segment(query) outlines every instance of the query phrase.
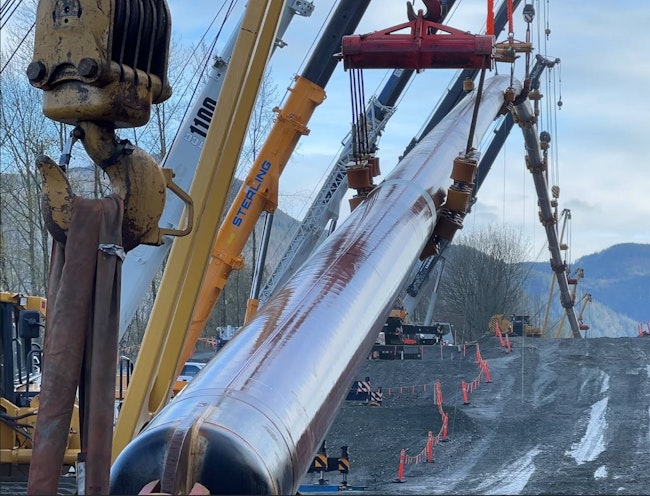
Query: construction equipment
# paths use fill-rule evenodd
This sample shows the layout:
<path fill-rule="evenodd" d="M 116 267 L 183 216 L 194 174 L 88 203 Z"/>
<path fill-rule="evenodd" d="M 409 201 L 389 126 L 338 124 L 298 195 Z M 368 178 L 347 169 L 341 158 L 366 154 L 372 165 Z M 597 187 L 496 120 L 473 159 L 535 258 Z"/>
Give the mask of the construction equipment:
<path fill-rule="evenodd" d="M 512 327 L 512 331 L 513 335 L 529 337 L 541 337 L 543 336 L 541 328 L 535 326 L 530 323 L 530 315 L 511 315 Z"/>
<path fill-rule="evenodd" d="M 453 328 L 453 324 L 442 322 L 434 322 L 429 325 L 409 324 L 404 325 L 403 330 L 405 334 L 416 336 L 415 337 L 416 344 L 429 345 L 437 344 L 443 341 L 446 343 L 454 343 Z"/>
<path fill-rule="evenodd" d="M 212 63 L 204 84 L 197 96 L 191 109 L 180 126 L 167 154 L 163 160 L 163 166 L 174 170 L 174 179 L 180 188 L 187 191 L 190 187 L 205 143 L 207 131 L 214 115 L 218 99 L 222 89 L 227 71 L 231 63 L 236 41 L 243 21 L 243 15 L 222 50 Z M 170 251 L 173 238 L 164 236 L 162 245 L 157 247 L 141 246 L 135 248 L 127 254 L 123 264 L 123 281 L 120 305 L 120 338 L 124 335 L 146 293 L 150 290 L 151 284 Z M 309 17 L 314 9 L 313 3 L 305 0 L 291 0 L 286 2 L 271 51 L 288 45 L 283 38 L 295 15 Z M 166 200 L 160 224 L 177 227 L 182 223 L 184 204 L 177 197 L 171 196 Z"/>
<path fill-rule="evenodd" d="M 323 238 L 323 232 L 333 232 L 338 219 L 341 203 L 348 186 L 347 167 L 353 159 L 353 136 L 350 132 L 343 141 L 343 149 L 319 192 L 314 199 L 299 228 L 282 258 L 268 278 L 260 294 L 260 302 L 265 302 L 275 290 L 291 276 L 308 257 Z M 378 96 L 371 98 L 366 107 L 365 121 L 367 129 L 368 147 L 373 149 L 390 118 L 397 109 L 396 103 L 415 72 L 411 69 L 398 69 L 393 71 Z M 478 73 L 479 69 L 464 69 L 448 90 L 434 115 L 430 120 L 420 138 L 425 135 L 467 94 L 462 88 L 463 81 L 468 78 L 474 78 Z M 501 31 L 506 23 L 505 2 L 500 8 L 495 20 L 498 26 L 497 31 Z M 448 0 L 440 16 L 441 22 L 454 4 L 454 0 Z M 413 139 L 404 155 L 416 144 L 419 139 Z M 515 7 L 520 0 L 514 0 Z"/>
<path fill-rule="evenodd" d="M 511 334 L 513 331 L 513 326 L 511 321 L 505 318 L 505 314 L 494 314 L 490 319 L 488 323 L 488 328 L 491 334 L 496 334 L 497 326 L 502 334 Z"/>
<path fill-rule="evenodd" d="M 443 121 L 352 213 L 303 266 L 169 404 L 165 406 L 115 460 L 111 474 L 111 494 L 135 493 L 151 481 L 160 481 L 172 491 L 176 485 L 199 483 L 212 492 L 294 494 L 358 372 L 375 343 L 377 329 L 385 322 L 416 261 L 433 232 L 442 198 L 434 193 L 447 184 L 460 149 L 463 153 L 474 110 L 475 98 L 468 98 Z M 503 94 L 509 82 L 507 77 L 499 76 L 486 81 L 475 126 L 477 139 L 483 135 L 503 104 Z M 179 453 L 178 464 L 164 462 L 171 459 L 163 453 Z M 319 332 L 325 319 L 328 323 L 328 333 Z M 360 311 L 366 325 L 359 327 Z M 314 335 L 318 335 L 318 346 L 314 346 Z"/>
<path fill-rule="evenodd" d="M 291 276 L 324 238 L 324 233 L 331 233 L 335 228 L 342 199 L 348 185 L 346 167 L 353 159 L 353 146 L 352 133 L 345 137 L 342 151 L 307 213 L 284 255 L 269 277 L 260 294 L 260 302 L 265 302 L 275 290 Z M 398 69 L 391 74 L 379 95 L 370 99 L 367 106 L 365 121 L 367 127 L 369 147 L 373 148 L 390 118 L 396 110 L 395 103 L 414 73 L 413 69 Z M 403 157 L 443 119 L 446 114 L 468 94 L 464 87 L 464 82 L 475 79 L 480 69 L 462 69 L 450 84 L 446 93 L 419 135 L 411 141 L 404 152 Z M 444 266 L 444 257 L 436 255 L 420 262 L 414 271 L 413 281 L 401 297 L 408 315 L 412 315 L 423 294 L 427 294 L 423 289 L 429 280 L 429 275 L 441 258 Z M 488 149 L 481 154 L 473 194 L 474 198 L 514 123 L 511 113 L 507 113 L 501 126 L 508 131 L 501 130 L 493 135 Z M 546 67 L 551 67 L 560 60 L 549 60 L 538 55 L 536 64 L 531 71 L 531 88 L 538 88 L 540 75 Z M 494 18 L 495 34 L 502 32 L 508 21 L 507 2 L 502 2 Z M 436 299 L 432 297 L 424 324 L 429 325 L 433 319 L 432 310 Z M 440 16 L 440 23 L 453 6 L 454 1 L 448 0 Z M 512 7 L 517 8 L 520 0 L 513 0 Z M 436 289 L 442 272 L 441 268 L 436 279 Z M 430 2 L 429 12 L 434 12 L 433 3 Z M 444 239 L 441 243 L 441 254 L 445 246 Z M 436 29 L 431 29 L 428 34 L 433 35 Z M 263 256 L 257 260 L 262 264 Z M 328 221 L 331 225 L 326 229 Z"/>
<path fill-rule="evenodd" d="M 556 215 L 554 215 L 552 203 L 549 197 L 547 186 L 546 172 L 548 165 L 548 151 L 550 144 L 550 136 L 548 132 L 537 133 L 537 117 L 527 100 L 520 103 L 513 101 L 513 111 L 517 122 L 523 134 L 527 152 L 526 159 L 526 165 L 532 175 L 538 199 L 539 213 L 540 220 L 546 232 L 551 257 L 550 261 L 551 269 L 555 272 L 560 292 L 561 303 L 565 310 L 564 316 L 569 320 L 573 338 L 582 338 L 574 310 L 574 299 L 570 295 L 565 271 L 566 265 L 562 259 L 561 248 L 556 229 Z"/>
<path fill-rule="evenodd" d="M 295 83 L 283 109 L 276 109 L 278 116 L 268 136 L 217 233 L 212 249 L 211 262 L 207 268 L 195 309 L 182 352 L 182 363 L 193 354 L 195 345 L 232 271 L 243 267 L 244 262 L 242 252 L 262 213 L 266 212 L 267 226 L 263 237 L 268 238 L 273 212 L 277 209 L 279 178 L 284 169 L 300 138 L 309 132 L 307 125 L 316 108 L 325 98 L 325 87 L 336 67 L 338 61 L 332 56 L 339 51 L 340 37 L 355 29 L 371 0 L 355 1 L 345 0 L 340 2 L 301 76 L 295 77 Z M 248 319 L 256 310 L 257 300 L 250 300 L 247 310 Z"/>
<path fill-rule="evenodd" d="M 130 439 L 147 420 L 149 425 L 117 457 L 111 475 L 110 493 L 161 492 L 177 493 L 226 492 L 293 494 L 341 404 L 345 388 L 368 353 L 376 335 L 371 331 L 386 320 L 417 259 L 436 251 L 440 239 L 450 240 L 465 214 L 476 169 L 476 145 L 496 115 L 503 111 L 505 90 L 518 94 L 521 85 L 503 76 L 492 78 L 454 111 L 357 207 L 349 219 L 232 341 L 230 345 L 202 370 L 185 389 L 153 418 L 149 417 L 167 400 L 171 386 L 170 367 L 178 364 L 185 331 L 189 325 L 201 281 L 196 274 L 204 274 L 223 205 L 224 190 L 232 175 L 231 165 L 240 148 L 243 123 L 250 110 L 283 2 L 250 3 L 244 24 L 237 70 L 228 70 L 224 92 L 214 111 L 225 121 L 226 130 L 209 129 L 205 141 L 214 147 L 205 149 L 191 191 L 198 211 L 203 213 L 191 234 L 173 247 L 160 291 L 166 297 L 157 301 L 142 347 L 149 354 L 140 356 L 120 419 L 125 421 L 124 439 Z M 130 245 L 162 238 L 154 226 L 136 224 L 121 233 Z M 103 158 L 105 149 L 91 139 L 93 135 L 103 145 L 108 134 L 95 124 L 78 125 L 95 157 Z M 66 214 L 52 209 L 53 234 L 58 243 L 64 243 Z M 241 226 L 253 199 L 245 196 L 235 212 Z M 313 337 L 327 317 L 331 330 L 319 339 L 321 346 L 313 347 Z M 140 211 L 127 195 L 118 199 L 136 208 L 126 218 L 137 221 Z M 83 489 L 102 493 L 105 484 L 89 485 L 88 479 Z M 358 333 L 359 308 L 369 328 Z M 219 160 L 209 168 L 205 155 L 219 156 Z M 254 183 L 247 186 L 259 198 L 260 184 Z M 131 397 L 142 402 L 135 408 L 127 409 Z M 101 426 L 89 425 L 87 430 L 99 432 Z M 451 177 L 454 186 L 444 193 Z M 144 381 L 159 376 L 153 385 Z M 143 403 L 152 408 L 145 412 L 141 409 Z M 272 165 L 264 158 L 261 167 Z M 160 368 L 161 358 L 168 368 Z M 79 19 L 82 10 L 73 12 Z"/>
<path fill-rule="evenodd" d="M 592 295 L 586 292 L 582 298 L 582 302 L 577 318 L 579 325 L 580 331 L 585 331 L 589 330 L 589 326 L 583 322 L 583 316 L 586 308 L 588 304 L 592 302 Z"/>
<path fill-rule="evenodd" d="M 40 379 L 43 360 L 43 331 L 47 308 L 46 299 L 14 293 L 0 292 L 0 485 L 19 493 L 25 491 L 28 471 L 31 460 L 35 426 L 39 405 Z M 80 433 L 78 408 L 75 408 L 67 438 L 67 445 L 62 463 L 67 467 L 74 466 L 80 449 Z"/>
<path fill-rule="evenodd" d="M 190 235 L 172 247 L 151 316 L 148 323 L 134 370 L 133 378 L 115 429 L 113 445 L 114 458 L 151 418 L 169 400 L 172 388 L 182 363 L 181 354 L 210 255 L 230 184 L 241 149 L 247 126 L 275 36 L 284 4 L 282 0 L 269 0 L 265 2 L 252 2 L 248 4 L 221 94 L 217 102 L 214 114 L 220 116 L 220 126 L 209 126 L 204 147 L 190 192 L 197 212 L 201 212 Z M 193 489 L 191 485 L 177 490 L 188 492 Z"/>
<path fill-rule="evenodd" d="M 416 14 L 409 2 L 408 14 L 409 22 L 404 23 L 367 34 L 344 36 L 342 42 L 342 57 L 345 69 L 392 68 L 410 69 L 419 71 L 429 68 L 473 68 L 478 69 L 491 68 L 494 40 L 492 35 L 473 35 L 435 22 L 442 16 L 439 0 L 424 0 L 427 7 L 426 14 L 421 10 Z"/>
<path fill-rule="evenodd" d="M 52 494 L 57 492 L 60 470 L 65 461 L 70 421 L 74 413 L 78 393 L 81 410 L 81 452 L 78 458 L 78 470 L 83 472 L 79 492 L 108 493 L 112 432 L 115 398 L 115 365 L 117 357 L 121 263 L 125 253 L 141 244 L 160 245 L 164 236 L 185 236 L 192 230 L 193 200 L 173 182 L 173 170 L 160 168 L 152 156 L 117 134 L 117 129 L 141 126 L 149 120 L 152 104 L 164 102 L 172 93 L 166 76 L 171 26 L 169 11 L 164 0 L 136 4 L 123 0 L 76 1 L 40 0 L 36 14 L 33 58 L 27 69 L 28 82 L 43 91 L 43 113 L 51 119 L 74 126 L 62 157 L 69 161 L 73 144 L 80 140 L 89 157 L 109 177 L 111 194 L 101 199 L 87 199 L 73 192 L 66 173 L 67 163 L 58 164 L 45 155 L 37 157 L 36 164 L 43 179 L 42 198 L 45 223 L 53 239 L 53 244 L 47 297 L 51 307 L 48 319 L 44 350 L 48 364 L 43 372 L 27 493 Z M 173 229 L 158 226 L 168 189 L 184 202 L 187 214 L 183 228 Z"/>

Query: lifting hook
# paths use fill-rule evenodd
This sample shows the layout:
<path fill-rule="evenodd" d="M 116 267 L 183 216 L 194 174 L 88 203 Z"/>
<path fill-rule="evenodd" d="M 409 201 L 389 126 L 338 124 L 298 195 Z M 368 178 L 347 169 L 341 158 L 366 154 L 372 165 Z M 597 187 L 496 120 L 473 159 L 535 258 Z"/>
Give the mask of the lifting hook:
<path fill-rule="evenodd" d="M 105 127 L 89 121 L 83 121 L 75 128 L 74 133 L 83 144 L 88 154 L 99 167 L 109 176 L 112 193 L 124 201 L 124 215 L 122 229 L 124 249 L 128 252 L 140 244 L 161 245 L 165 235 L 178 236 L 185 236 L 191 231 L 193 220 L 193 204 L 189 195 L 173 182 L 173 171 L 159 166 L 151 156 L 128 141 L 119 139 L 111 127 Z M 37 158 L 37 166 L 43 178 L 43 192 L 44 214 L 48 229 L 55 240 L 65 243 L 72 216 L 74 194 L 63 169 L 47 156 L 42 155 Z M 166 194 L 168 188 L 186 204 L 186 227 L 181 229 L 158 228 L 158 222 L 163 211 Z"/>
<path fill-rule="evenodd" d="M 440 0 L 422 0 L 427 9 L 426 13 L 423 15 L 423 19 L 433 22 L 437 23 L 441 21 L 443 12 L 443 7 Z M 415 11 L 412 4 L 409 0 L 407 3 L 407 16 L 410 22 L 416 20 L 418 16 Z"/>

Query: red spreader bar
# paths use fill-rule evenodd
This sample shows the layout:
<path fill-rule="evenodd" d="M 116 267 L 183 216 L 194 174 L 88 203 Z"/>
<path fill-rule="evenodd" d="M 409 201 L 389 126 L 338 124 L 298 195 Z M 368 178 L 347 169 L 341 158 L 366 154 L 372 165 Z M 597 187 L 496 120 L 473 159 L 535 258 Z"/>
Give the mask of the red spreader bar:
<path fill-rule="evenodd" d="M 491 69 L 494 40 L 493 35 L 475 35 L 425 19 L 419 10 L 417 17 L 411 21 L 379 31 L 367 34 L 344 36 L 342 40 L 342 56 L 345 69 L 383 68 L 388 69 L 410 69 L 421 70 L 429 68 L 458 68 Z"/>

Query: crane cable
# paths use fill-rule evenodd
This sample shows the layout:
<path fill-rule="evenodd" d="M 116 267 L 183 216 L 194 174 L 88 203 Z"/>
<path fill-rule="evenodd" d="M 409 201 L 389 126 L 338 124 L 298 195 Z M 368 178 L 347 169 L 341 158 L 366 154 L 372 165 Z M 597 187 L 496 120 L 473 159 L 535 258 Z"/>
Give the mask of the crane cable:
<path fill-rule="evenodd" d="M 367 119 L 365 109 L 365 92 L 362 69 L 350 69 L 349 72 L 352 114 L 352 144 L 353 156 L 356 163 L 359 164 L 363 156 L 365 156 L 370 152 L 369 147 Z"/>
<path fill-rule="evenodd" d="M 201 65 L 201 71 L 195 71 L 194 75 L 196 81 L 192 89 L 192 92 L 185 106 L 180 122 L 184 121 L 191 107 L 198 89 L 201 84 L 210 59 L 214 51 L 217 42 L 225 25 L 237 4 L 237 0 L 231 0 L 227 8 L 222 21 L 216 33 L 211 42 L 208 50 L 204 53 Z M 170 83 L 172 87 L 175 87 L 181 76 L 185 73 L 185 69 L 194 57 L 220 14 L 223 11 L 224 3 L 216 13 L 208 26 L 188 57 L 185 58 L 185 62 L 182 68 L 179 72 L 175 80 Z M 188 84 L 179 97 L 178 101 L 171 109 L 166 118 L 167 123 L 178 110 L 181 101 L 186 94 L 190 86 Z M 172 139 L 172 143 L 177 140 L 178 134 L 181 130 L 180 124 L 176 130 Z M 159 133 L 155 142 L 156 145 L 160 144 L 161 137 Z M 165 165 L 166 155 L 162 163 L 163 167 Z"/>
<path fill-rule="evenodd" d="M 21 4 L 23 0 L 8 0 L 2 5 L 0 5 L 0 28 L 4 27 L 6 23 L 16 11 Z M 8 14 L 6 13 L 10 8 L 11 10 Z"/>
<path fill-rule="evenodd" d="M 478 112 L 481 100 L 482 93 L 485 77 L 486 69 L 482 68 L 480 75 L 479 82 L 477 89 L 477 93 L 472 116 L 466 149 L 466 154 L 470 154 L 470 153 L 473 148 L 473 143 L 476 125 L 478 116 Z"/>

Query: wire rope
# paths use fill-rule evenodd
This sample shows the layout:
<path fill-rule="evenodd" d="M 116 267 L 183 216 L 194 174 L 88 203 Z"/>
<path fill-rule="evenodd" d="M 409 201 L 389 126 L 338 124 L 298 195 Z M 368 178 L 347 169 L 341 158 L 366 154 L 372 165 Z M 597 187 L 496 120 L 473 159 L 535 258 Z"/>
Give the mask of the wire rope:
<path fill-rule="evenodd" d="M 206 71 L 208 67 L 210 59 L 225 25 L 237 4 L 237 0 L 231 0 L 228 6 L 218 30 L 211 42 L 208 50 L 206 50 L 200 60 L 201 71 L 195 70 L 190 80 L 195 79 L 195 83 L 192 88 L 192 92 L 185 106 L 184 111 L 180 119 L 181 124 L 185 120 L 204 77 Z M 182 76 L 190 62 L 194 57 L 203 43 L 216 21 L 223 11 L 224 7 L 226 3 L 224 2 L 216 13 L 187 58 L 181 69 L 178 73 L 174 81 L 171 82 L 172 87 L 175 87 Z M 176 113 L 189 89 L 191 85 L 186 85 L 184 89 L 176 103 L 170 110 L 166 118 L 165 126 L 171 120 Z M 172 143 L 177 140 L 181 129 L 181 125 L 179 125 L 176 130 L 172 139 Z M 160 145 L 160 134 L 154 142 L 154 145 Z M 164 167 L 166 160 L 167 154 L 161 163 Z"/>
<path fill-rule="evenodd" d="M 23 0 L 8 0 L 0 9 L 0 29 L 3 28 L 21 4 Z M 6 14 L 7 9 L 11 9 L 8 15 Z M 3 15 L 3 11 L 6 13 Z"/>

